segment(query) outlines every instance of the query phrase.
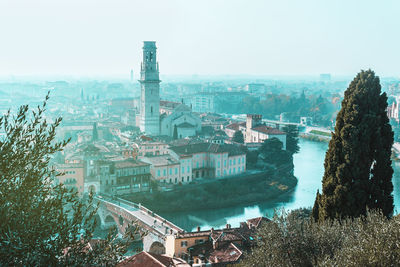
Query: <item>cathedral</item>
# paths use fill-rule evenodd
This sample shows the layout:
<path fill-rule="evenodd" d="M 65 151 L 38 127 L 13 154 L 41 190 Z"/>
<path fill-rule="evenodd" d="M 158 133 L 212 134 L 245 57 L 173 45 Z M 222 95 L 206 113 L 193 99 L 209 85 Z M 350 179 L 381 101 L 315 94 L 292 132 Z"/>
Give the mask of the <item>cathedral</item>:
<path fill-rule="evenodd" d="M 156 136 L 161 135 L 174 136 L 174 134 L 179 138 L 194 136 L 201 131 L 201 119 L 191 111 L 191 108 L 184 104 L 177 103 L 169 112 L 165 112 L 165 107 L 160 106 L 160 89 L 159 68 L 156 55 L 156 45 L 154 41 L 145 41 L 143 48 L 143 60 L 141 66 L 141 74 L 140 78 L 141 90 L 140 117 L 139 126 L 141 131 L 149 135 Z M 160 108 L 162 112 L 160 117 Z"/>

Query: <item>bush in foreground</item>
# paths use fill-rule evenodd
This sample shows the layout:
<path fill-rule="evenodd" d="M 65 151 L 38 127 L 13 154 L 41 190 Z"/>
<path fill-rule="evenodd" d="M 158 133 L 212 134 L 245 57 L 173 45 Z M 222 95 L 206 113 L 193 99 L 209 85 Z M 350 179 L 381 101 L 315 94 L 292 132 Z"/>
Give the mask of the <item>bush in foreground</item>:
<path fill-rule="evenodd" d="M 309 211 L 306 212 L 307 216 L 297 210 L 288 214 L 284 212 L 278 216 L 274 217 L 272 221 L 261 228 L 258 233 L 258 245 L 248 254 L 239 266 L 362 266 L 399 266 L 400 260 L 400 218 L 396 217 L 389 219 L 379 211 L 369 211 L 366 215 L 359 218 L 329 221 L 318 223 L 313 222 L 309 217 Z"/>
<path fill-rule="evenodd" d="M 115 236 L 110 233 L 107 239 L 96 243 L 92 248 L 88 250 L 88 243 L 93 238 L 93 234 L 96 224 L 93 218 L 98 209 L 91 196 L 85 201 L 81 200 L 77 193 L 67 189 L 61 184 L 54 186 L 53 181 L 54 176 L 58 175 L 54 169 L 49 166 L 49 162 L 53 154 L 63 149 L 68 142 L 55 142 L 56 129 L 62 120 L 58 117 L 53 124 L 48 124 L 44 118 L 47 98 L 43 105 L 30 112 L 27 105 L 21 106 L 14 117 L 9 112 L 0 118 L 0 128 L 4 135 L 0 142 L 0 266 L 112 266 L 118 263 L 127 249 L 127 242 L 117 241 Z"/>

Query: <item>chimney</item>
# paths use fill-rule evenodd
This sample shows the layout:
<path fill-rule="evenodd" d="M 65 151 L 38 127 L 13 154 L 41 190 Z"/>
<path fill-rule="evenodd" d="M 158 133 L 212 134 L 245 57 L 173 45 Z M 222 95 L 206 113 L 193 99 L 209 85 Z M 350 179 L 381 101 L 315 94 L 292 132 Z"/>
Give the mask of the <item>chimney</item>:
<path fill-rule="evenodd" d="M 197 232 L 200 232 L 200 226 L 197 227 Z"/>
<path fill-rule="evenodd" d="M 231 225 L 230 224 L 226 224 L 226 229 L 230 229 L 231 227 Z"/>

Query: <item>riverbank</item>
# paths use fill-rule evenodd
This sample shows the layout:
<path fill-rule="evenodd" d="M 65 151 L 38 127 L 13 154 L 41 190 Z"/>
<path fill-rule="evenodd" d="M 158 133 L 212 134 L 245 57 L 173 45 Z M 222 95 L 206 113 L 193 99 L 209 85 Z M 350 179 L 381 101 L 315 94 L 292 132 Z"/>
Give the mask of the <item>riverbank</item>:
<path fill-rule="evenodd" d="M 246 205 L 257 204 L 258 202 L 272 200 L 277 198 L 292 191 L 297 184 L 297 178 L 293 176 L 284 177 L 280 177 L 269 172 L 259 172 L 259 173 L 236 177 L 232 177 L 225 179 L 218 179 L 213 182 L 195 185 L 183 186 L 179 189 L 168 192 L 139 193 L 123 196 L 124 199 L 137 203 L 141 203 L 154 212 L 176 212 L 200 210 L 224 208 L 240 205 Z"/>

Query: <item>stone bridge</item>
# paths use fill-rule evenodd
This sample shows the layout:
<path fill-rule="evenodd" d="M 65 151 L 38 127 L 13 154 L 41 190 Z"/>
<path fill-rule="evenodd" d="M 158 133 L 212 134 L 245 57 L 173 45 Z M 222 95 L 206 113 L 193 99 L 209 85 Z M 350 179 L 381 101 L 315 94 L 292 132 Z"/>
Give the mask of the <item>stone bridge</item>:
<path fill-rule="evenodd" d="M 116 225 L 120 235 L 124 234 L 127 227 L 130 223 L 135 223 L 139 225 L 140 229 L 145 231 L 148 233 L 143 238 L 143 250 L 147 252 L 152 252 L 158 254 L 165 254 L 165 241 L 167 235 L 175 234 L 184 230 L 177 226 L 139 204 L 134 203 L 120 198 L 111 198 L 103 196 L 96 196 L 95 198 L 99 203 L 98 214 L 100 218 L 100 222 L 102 229 L 106 229 L 112 226 Z"/>

